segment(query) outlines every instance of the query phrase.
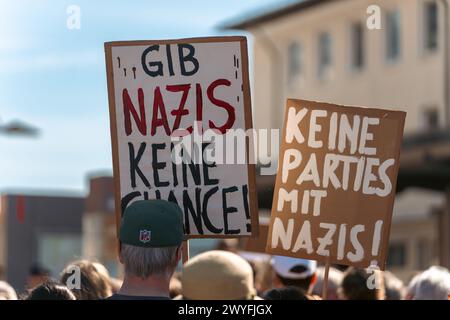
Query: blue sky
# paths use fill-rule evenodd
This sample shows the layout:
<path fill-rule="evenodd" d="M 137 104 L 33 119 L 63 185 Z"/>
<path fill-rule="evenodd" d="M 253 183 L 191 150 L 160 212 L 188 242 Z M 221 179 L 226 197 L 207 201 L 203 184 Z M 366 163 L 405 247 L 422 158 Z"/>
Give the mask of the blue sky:
<path fill-rule="evenodd" d="M 0 137 L 0 190 L 27 190 L 31 189 L 56 190 L 70 190 L 82 193 L 86 191 L 87 174 L 98 172 L 111 172 L 111 155 L 108 107 L 103 47 L 103 42 L 112 40 L 157 39 L 221 34 L 216 25 L 246 13 L 287 2 L 271 0 L 186 1 L 176 0 L 159 1 L 79 0 L 66 1 L 42 0 L 0 0 L 0 121 L 5 122 L 20 119 L 41 129 L 39 138 Z M 81 30 L 69 30 L 66 26 L 67 15 L 66 10 L 69 5 L 78 5 L 81 10 Z"/>

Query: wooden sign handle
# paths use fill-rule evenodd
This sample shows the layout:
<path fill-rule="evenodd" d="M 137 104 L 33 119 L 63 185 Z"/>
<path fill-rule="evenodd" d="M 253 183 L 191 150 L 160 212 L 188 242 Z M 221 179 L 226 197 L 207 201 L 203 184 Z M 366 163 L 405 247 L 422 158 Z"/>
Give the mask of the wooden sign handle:
<path fill-rule="evenodd" d="M 185 240 L 184 242 L 183 240 L 182 253 L 182 263 L 185 264 L 189 259 L 189 240 Z"/>
<path fill-rule="evenodd" d="M 328 258 L 325 265 L 323 281 L 322 288 L 322 299 L 325 300 L 327 299 L 328 284 L 328 280 L 330 265 L 330 259 Z"/>

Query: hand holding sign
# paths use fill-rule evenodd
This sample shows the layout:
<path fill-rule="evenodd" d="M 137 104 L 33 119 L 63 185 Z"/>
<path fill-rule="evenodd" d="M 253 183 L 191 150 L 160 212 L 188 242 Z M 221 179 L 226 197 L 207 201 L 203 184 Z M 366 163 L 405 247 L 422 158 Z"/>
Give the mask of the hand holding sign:
<path fill-rule="evenodd" d="M 283 143 L 280 152 L 280 166 L 276 182 L 267 250 L 271 253 L 357 266 L 366 268 L 374 261 L 384 268 L 396 182 L 399 153 L 405 117 L 404 112 L 362 108 L 341 107 L 334 105 L 298 100 L 288 100 Z"/>

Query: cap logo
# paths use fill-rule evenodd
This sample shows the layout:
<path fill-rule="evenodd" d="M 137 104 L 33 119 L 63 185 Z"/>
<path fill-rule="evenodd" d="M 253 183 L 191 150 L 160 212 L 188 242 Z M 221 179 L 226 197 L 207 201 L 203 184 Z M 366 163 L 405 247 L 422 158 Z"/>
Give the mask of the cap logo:
<path fill-rule="evenodd" d="M 139 238 L 140 242 L 145 243 L 149 242 L 151 239 L 151 231 L 147 230 L 140 230 L 140 233 Z"/>

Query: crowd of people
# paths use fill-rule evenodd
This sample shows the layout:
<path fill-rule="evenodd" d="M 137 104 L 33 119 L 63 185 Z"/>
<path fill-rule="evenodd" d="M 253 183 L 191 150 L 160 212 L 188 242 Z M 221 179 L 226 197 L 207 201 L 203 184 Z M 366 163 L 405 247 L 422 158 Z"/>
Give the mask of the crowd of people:
<path fill-rule="evenodd" d="M 413 299 L 448 300 L 450 293 L 450 273 L 446 268 L 434 266 L 414 276 L 407 285 L 391 273 L 364 269 L 330 267 L 328 274 L 327 291 L 322 293 L 325 270 L 314 261 L 280 256 L 274 256 L 269 260 L 248 260 L 223 242 L 217 250 L 207 251 L 193 257 L 180 267 L 184 236 L 181 209 L 173 203 L 160 200 L 136 201 L 125 210 L 119 234 L 120 245 L 119 258 L 124 267 L 123 279 L 113 278 L 102 264 L 85 260 L 74 261 L 65 267 L 58 279 L 51 279 L 46 272 L 37 268 L 32 269 L 27 291 L 18 294 L 7 282 L 0 281 L 0 300 L 152 300 L 319 300 L 325 295 L 326 299 L 339 300 L 394 300 Z"/>

